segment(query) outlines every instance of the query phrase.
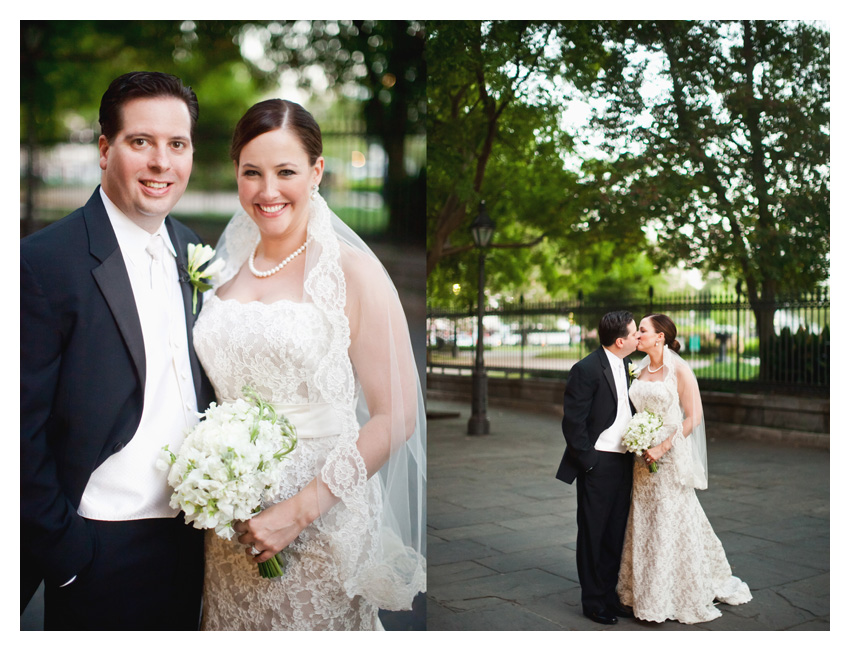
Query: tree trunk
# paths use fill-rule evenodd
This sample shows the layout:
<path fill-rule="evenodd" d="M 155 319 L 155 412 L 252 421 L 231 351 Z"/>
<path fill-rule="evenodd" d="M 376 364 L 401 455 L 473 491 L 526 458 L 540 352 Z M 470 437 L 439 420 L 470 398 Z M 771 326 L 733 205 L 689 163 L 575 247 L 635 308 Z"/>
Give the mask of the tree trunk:
<path fill-rule="evenodd" d="M 751 170 L 758 200 L 759 221 L 758 246 L 753 247 L 755 259 L 751 259 L 744 242 L 745 236 L 728 197 L 716 163 L 705 150 L 687 108 L 683 84 L 678 73 L 676 47 L 670 24 L 663 22 L 658 24 L 664 51 L 668 58 L 673 86 L 673 96 L 677 117 L 677 134 L 688 148 L 688 155 L 701 167 L 707 183 L 717 200 L 719 209 L 727 218 L 734 240 L 738 243 L 735 254 L 747 291 L 747 295 L 754 312 L 759 339 L 760 375 L 765 380 L 771 362 L 769 354 L 770 341 L 773 336 L 776 293 L 775 282 L 770 279 L 757 280 L 757 256 L 774 250 L 775 234 L 770 225 L 764 151 L 759 121 L 759 110 L 752 91 L 752 84 L 748 86 L 749 97 L 743 112 L 753 151 Z M 749 40 L 745 40 L 745 55 L 750 57 L 746 62 L 748 73 L 752 74 L 754 67 L 751 33 L 745 24 L 745 34 L 749 34 Z"/>
<path fill-rule="evenodd" d="M 444 255 L 448 239 L 451 233 L 455 231 L 463 220 L 466 214 L 466 203 L 460 201 L 457 195 L 452 194 L 447 200 L 436 219 L 436 227 L 431 248 L 428 249 L 426 259 L 426 277 L 432 272 Z"/>
<path fill-rule="evenodd" d="M 754 75 L 756 59 L 753 41 L 753 21 L 743 21 L 743 46 L 742 50 L 746 79 L 742 117 L 748 132 L 752 158 L 750 169 L 755 190 L 758 216 L 755 240 L 759 243 L 758 251 L 755 256 L 778 254 L 775 226 L 772 222 L 769 207 L 769 188 L 761 123 L 762 108 L 755 96 L 755 80 Z M 774 326 L 776 290 L 775 283 L 768 279 L 762 282 L 761 295 L 755 311 L 756 324 L 759 340 L 760 378 L 766 380 L 773 375 L 772 366 L 775 362 L 771 356 L 772 341 L 775 335 Z"/>
<path fill-rule="evenodd" d="M 774 367 L 777 361 L 773 352 L 773 343 L 776 337 L 774 322 L 776 310 L 776 297 L 774 283 L 766 283 L 762 285 L 761 297 L 755 302 L 751 302 L 756 321 L 756 327 L 759 345 L 759 376 L 762 381 L 768 381 L 777 376 Z"/>

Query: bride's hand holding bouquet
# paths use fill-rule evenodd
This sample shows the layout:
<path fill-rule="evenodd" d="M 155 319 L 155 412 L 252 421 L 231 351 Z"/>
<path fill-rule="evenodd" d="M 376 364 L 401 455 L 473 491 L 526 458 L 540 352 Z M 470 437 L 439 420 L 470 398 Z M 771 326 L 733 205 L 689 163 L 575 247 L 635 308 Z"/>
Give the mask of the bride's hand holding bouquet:
<path fill-rule="evenodd" d="M 663 426 L 663 419 L 651 411 L 643 411 L 634 415 L 629 423 L 623 436 L 623 445 L 628 451 L 644 457 L 649 466 L 650 472 L 657 472 L 657 460 L 664 454 L 660 449 L 665 443 L 654 446 L 658 434 Z"/>
<path fill-rule="evenodd" d="M 238 542 L 250 546 L 246 553 L 257 563 L 262 563 L 274 557 L 281 551 L 289 546 L 319 515 L 315 498 L 311 500 L 308 496 L 316 493 L 309 486 L 292 497 L 270 506 L 251 519 L 234 523 L 233 530 L 239 535 Z"/>

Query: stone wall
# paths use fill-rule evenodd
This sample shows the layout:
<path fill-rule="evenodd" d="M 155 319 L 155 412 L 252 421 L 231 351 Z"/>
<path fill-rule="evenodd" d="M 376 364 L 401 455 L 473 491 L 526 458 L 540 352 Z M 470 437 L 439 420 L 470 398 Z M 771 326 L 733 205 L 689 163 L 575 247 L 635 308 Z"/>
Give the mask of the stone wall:
<path fill-rule="evenodd" d="M 734 437 L 829 449 L 829 399 L 816 397 L 737 394 L 704 391 L 702 395 L 706 417 L 707 433 L 708 437 Z M 549 410 L 557 414 L 562 414 L 564 382 L 557 380 L 531 379 L 500 379 L 488 378 L 488 404 L 514 409 Z M 432 374 L 427 376 L 427 395 L 429 399 L 457 401 L 459 397 L 471 401 L 471 376 Z"/>

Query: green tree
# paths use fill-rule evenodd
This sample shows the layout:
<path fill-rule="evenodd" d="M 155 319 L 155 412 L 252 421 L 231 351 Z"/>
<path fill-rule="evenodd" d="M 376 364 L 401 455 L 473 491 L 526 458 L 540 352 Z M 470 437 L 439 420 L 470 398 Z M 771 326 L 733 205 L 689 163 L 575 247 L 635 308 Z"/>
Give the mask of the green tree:
<path fill-rule="evenodd" d="M 604 24 L 604 37 L 612 50 L 611 64 L 600 78 L 584 86 L 595 100 L 607 100 L 592 126 L 603 130 L 618 171 L 617 180 L 595 178 L 598 191 L 611 197 L 608 207 L 601 206 L 600 220 L 609 221 L 628 215 L 653 227 L 659 237 L 652 257 L 661 263 L 679 260 L 740 278 L 755 310 L 762 347 L 773 334 L 774 302 L 780 294 L 813 290 L 828 278 L 829 226 L 829 34 L 816 25 L 794 21 L 648 21 Z M 644 84 L 650 77 L 656 80 L 653 89 Z"/>
<path fill-rule="evenodd" d="M 272 85 L 274 80 L 249 64 L 242 56 L 238 38 L 243 23 L 223 21 L 21 21 L 21 126 L 31 122 L 33 136 L 38 143 L 52 143 L 66 140 L 67 128 L 63 120 L 70 111 L 80 115 L 95 125 L 101 96 L 112 79 L 131 70 L 159 70 L 179 76 L 198 93 L 203 95 L 198 130 L 199 139 L 229 137 L 233 127 L 233 119 L 259 91 Z"/>
<path fill-rule="evenodd" d="M 561 127 L 560 116 L 568 99 L 569 79 L 589 85 L 608 59 L 599 24 L 592 23 L 440 21 L 428 23 L 428 226 L 427 259 L 429 299 L 443 303 L 470 304 L 475 297 L 477 261 L 469 228 L 482 198 L 497 226 L 493 249 L 488 256 L 488 287 L 494 291 L 529 291 L 535 284 L 554 296 L 581 289 L 593 292 L 604 273 L 600 267 L 597 275 L 573 273 L 589 260 L 583 255 L 594 250 L 599 259 L 623 271 L 637 262 L 645 237 L 634 220 L 602 221 L 597 204 L 607 196 L 585 185 L 579 174 L 567 170 L 566 159 L 572 152 L 572 139 Z M 455 297 L 450 290 L 455 283 L 461 284 L 461 294 Z M 607 164 L 600 162 L 592 165 L 601 174 Z"/>

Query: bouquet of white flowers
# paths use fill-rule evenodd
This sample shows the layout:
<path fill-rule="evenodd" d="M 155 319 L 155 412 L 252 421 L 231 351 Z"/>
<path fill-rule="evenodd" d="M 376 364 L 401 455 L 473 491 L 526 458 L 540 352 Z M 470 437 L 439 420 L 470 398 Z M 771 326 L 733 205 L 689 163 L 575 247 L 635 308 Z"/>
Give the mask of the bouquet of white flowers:
<path fill-rule="evenodd" d="M 656 435 L 663 425 L 662 419 L 651 411 L 645 411 L 637 413 L 633 416 L 627 427 L 623 437 L 623 444 L 628 451 L 642 456 L 645 451 L 655 445 L 655 439 Z M 655 461 L 650 464 L 650 472 L 657 472 L 657 465 Z"/>
<path fill-rule="evenodd" d="M 199 529 L 215 529 L 216 534 L 229 541 L 234 533 L 232 522 L 249 519 L 261 511 L 261 504 L 268 491 L 279 484 L 283 457 L 293 450 L 296 444 L 295 429 L 284 415 L 279 415 L 248 386 L 242 390 L 248 400 L 239 399 L 231 403 L 211 404 L 198 424 L 187 436 L 176 456 L 165 447 L 157 466 L 168 471 L 168 483 L 175 489 L 170 501 L 171 507 L 184 510 L 186 522 Z M 282 576 L 282 557 L 277 555 L 259 565 L 260 575 L 266 578 Z"/>

